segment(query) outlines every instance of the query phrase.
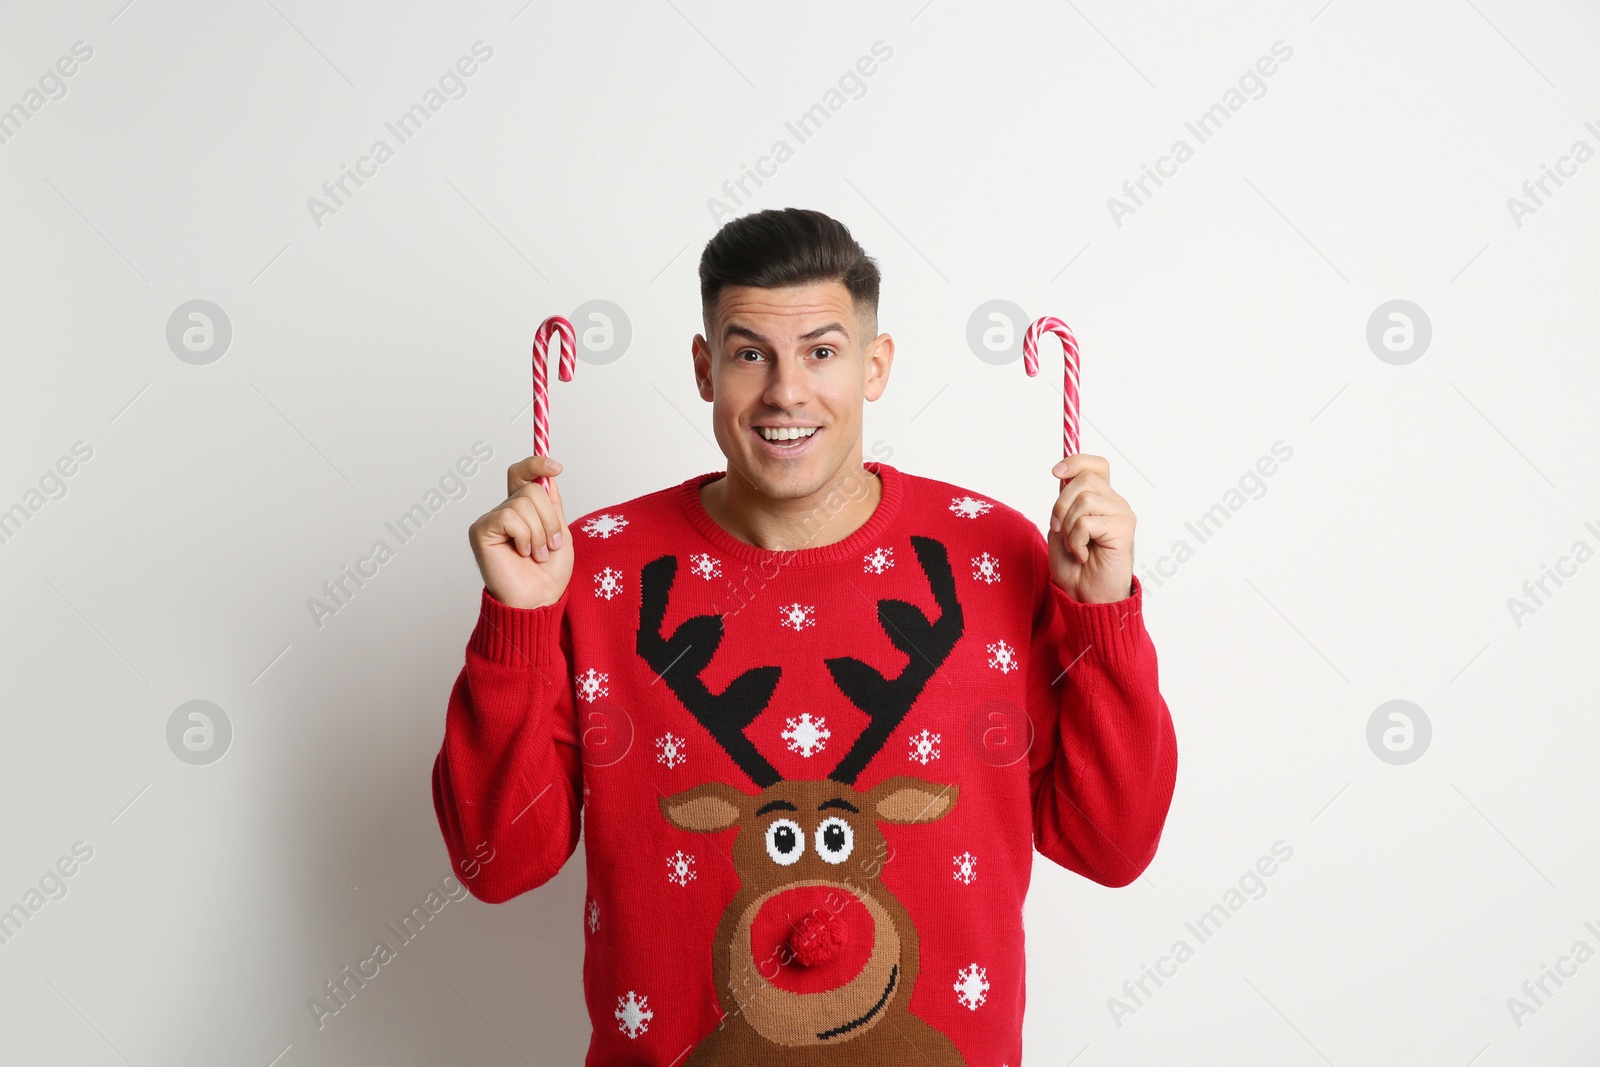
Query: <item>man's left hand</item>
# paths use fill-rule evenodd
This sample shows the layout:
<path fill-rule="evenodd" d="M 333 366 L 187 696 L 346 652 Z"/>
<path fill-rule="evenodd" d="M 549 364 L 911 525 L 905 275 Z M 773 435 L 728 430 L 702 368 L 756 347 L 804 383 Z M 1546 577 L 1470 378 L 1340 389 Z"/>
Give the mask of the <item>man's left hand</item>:
<path fill-rule="evenodd" d="M 1054 506 L 1047 540 L 1052 581 L 1072 599 L 1081 603 L 1113 603 L 1132 595 L 1133 549 L 1136 517 L 1128 503 L 1110 486 L 1108 461 L 1103 457 L 1078 453 L 1057 463 L 1051 473 L 1065 482 Z"/>

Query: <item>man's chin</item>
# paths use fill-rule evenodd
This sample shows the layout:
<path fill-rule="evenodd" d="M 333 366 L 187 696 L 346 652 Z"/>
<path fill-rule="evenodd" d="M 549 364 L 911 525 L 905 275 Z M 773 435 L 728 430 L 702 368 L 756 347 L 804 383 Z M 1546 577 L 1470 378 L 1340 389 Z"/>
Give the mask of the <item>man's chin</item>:
<path fill-rule="evenodd" d="M 758 493 L 771 500 L 789 500 L 806 498 L 820 491 L 828 483 L 829 467 L 824 458 L 820 454 L 789 461 L 776 461 L 760 456 L 746 457 L 742 468 L 748 481 Z"/>

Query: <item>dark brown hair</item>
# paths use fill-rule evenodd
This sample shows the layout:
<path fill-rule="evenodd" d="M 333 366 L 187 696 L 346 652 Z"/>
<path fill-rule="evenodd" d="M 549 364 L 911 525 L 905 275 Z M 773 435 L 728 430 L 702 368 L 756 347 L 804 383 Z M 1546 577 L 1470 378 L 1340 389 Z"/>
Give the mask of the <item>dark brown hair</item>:
<path fill-rule="evenodd" d="M 764 210 L 737 218 L 724 225 L 705 246 L 698 266 L 704 319 L 709 328 L 722 287 L 732 285 L 760 288 L 781 288 L 821 281 L 839 281 L 850 293 L 857 312 L 869 312 L 875 328 L 881 275 L 876 263 L 853 238 L 845 225 L 819 211 L 794 208 Z"/>

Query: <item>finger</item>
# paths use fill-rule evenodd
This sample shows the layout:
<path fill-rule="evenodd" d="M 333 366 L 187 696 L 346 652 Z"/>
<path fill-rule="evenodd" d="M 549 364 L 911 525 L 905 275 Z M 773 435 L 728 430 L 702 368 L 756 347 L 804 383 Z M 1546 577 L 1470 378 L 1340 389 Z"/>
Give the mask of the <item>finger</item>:
<path fill-rule="evenodd" d="M 1082 453 L 1078 453 L 1058 461 L 1052 469 L 1052 474 L 1061 479 L 1068 480 L 1085 471 L 1092 471 L 1109 481 L 1109 462 L 1105 457 Z"/>
<path fill-rule="evenodd" d="M 521 515 L 512 507 L 502 506 L 488 515 L 484 531 L 488 537 L 497 537 L 502 541 L 512 543 L 519 555 L 529 556 L 532 545 L 532 533 Z"/>
<path fill-rule="evenodd" d="M 513 501 L 523 501 L 533 508 L 542 529 L 542 534 L 536 533 L 536 537 L 543 537 L 541 543 L 546 545 L 552 550 L 558 547 L 563 524 L 556 502 L 540 483 L 534 482 L 524 486 L 511 496 Z M 552 479 L 550 483 L 553 487 L 556 481 Z"/>
<path fill-rule="evenodd" d="M 561 547 L 567 527 L 560 495 L 559 480 L 552 476 L 548 482 L 549 494 L 543 494 L 553 506 L 553 524 L 550 528 L 550 543 L 552 550 Z"/>
<path fill-rule="evenodd" d="M 1062 494 L 1070 494 L 1074 496 L 1085 491 L 1097 492 L 1107 496 L 1114 495 L 1109 482 L 1099 473 L 1092 471 L 1084 471 L 1072 477 L 1062 488 Z"/>
<path fill-rule="evenodd" d="M 1092 542 L 1103 542 L 1115 534 L 1114 520 L 1106 516 L 1089 514 L 1080 517 L 1069 529 L 1065 544 L 1071 554 L 1081 562 L 1086 562 L 1088 558 L 1088 545 Z"/>
<path fill-rule="evenodd" d="M 519 488 L 544 476 L 553 476 L 562 469 L 562 465 L 554 459 L 535 455 L 525 458 L 507 468 L 507 493 L 508 497 L 515 493 Z"/>
<path fill-rule="evenodd" d="M 1121 520 L 1125 518 L 1131 526 L 1132 512 L 1119 502 L 1098 493 L 1085 492 L 1077 494 L 1067 506 L 1057 515 L 1052 516 L 1052 529 L 1069 529 L 1082 516 L 1088 514 L 1109 516 Z"/>
<path fill-rule="evenodd" d="M 1085 472 L 1074 477 L 1066 488 L 1070 490 L 1081 485 L 1083 492 L 1091 492 L 1110 502 L 1117 508 L 1131 510 L 1131 507 L 1125 499 L 1111 487 L 1110 483 L 1102 475 L 1092 472 Z"/>
<path fill-rule="evenodd" d="M 529 531 L 532 558 L 540 562 L 546 560 L 549 554 L 548 545 L 549 530 L 535 500 L 520 492 L 507 500 L 507 506 L 515 511 L 522 519 Z M 536 484 L 532 487 L 538 495 L 543 495 L 542 489 Z"/>
<path fill-rule="evenodd" d="M 1085 492 L 1077 496 L 1062 515 L 1060 525 L 1065 528 L 1069 528 L 1082 517 L 1091 515 L 1118 518 L 1131 514 L 1108 497 L 1092 492 Z"/>
<path fill-rule="evenodd" d="M 1052 512 L 1052 530 L 1063 524 L 1072 507 L 1086 496 L 1092 496 L 1101 501 L 1111 502 L 1126 507 L 1126 503 L 1095 475 L 1083 474 L 1075 478 L 1062 489 Z"/>

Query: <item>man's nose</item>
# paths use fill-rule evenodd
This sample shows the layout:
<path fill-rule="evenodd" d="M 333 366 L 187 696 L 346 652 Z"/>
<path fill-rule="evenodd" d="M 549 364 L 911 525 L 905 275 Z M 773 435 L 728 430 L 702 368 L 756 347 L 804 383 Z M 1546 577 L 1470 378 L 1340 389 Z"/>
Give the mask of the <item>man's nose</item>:
<path fill-rule="evenodd" d="M 802 355 L 795 353 L 782 353 L 775 358 L 769 376 L 763 399 L 771 407 L 786 410 L 802 407 L 810 397 L 810 390 Z"/>

